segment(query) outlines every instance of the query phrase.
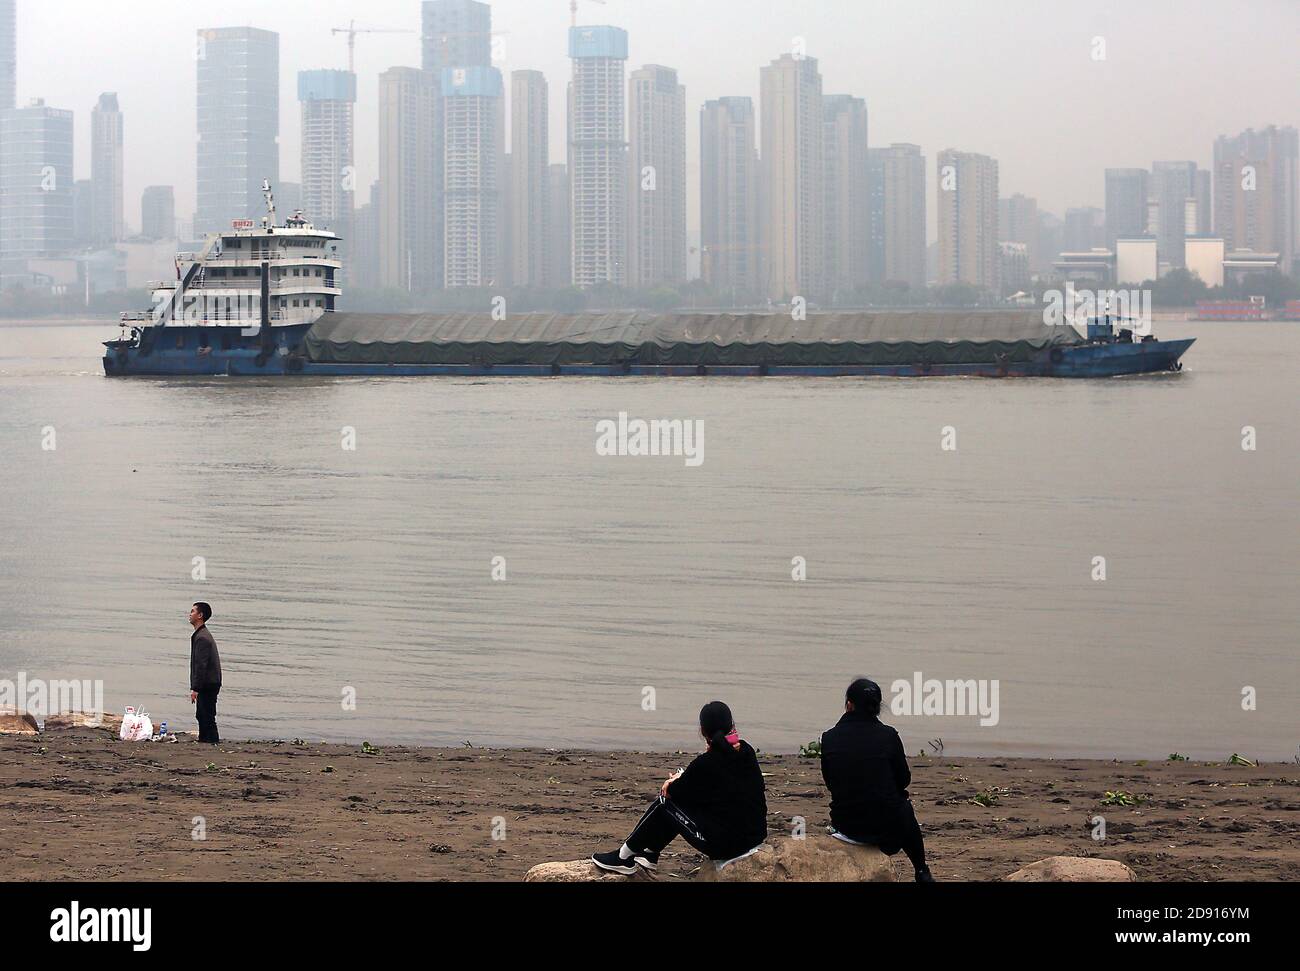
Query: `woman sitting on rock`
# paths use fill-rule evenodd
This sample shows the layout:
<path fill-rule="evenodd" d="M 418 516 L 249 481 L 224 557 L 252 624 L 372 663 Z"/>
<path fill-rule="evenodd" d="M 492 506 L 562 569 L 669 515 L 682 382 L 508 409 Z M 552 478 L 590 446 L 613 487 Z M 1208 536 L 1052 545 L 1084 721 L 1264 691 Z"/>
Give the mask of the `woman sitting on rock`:
<path fill-rule="evenodd" d="M 706 751 L 662 784 L 659 794 L 620 849 L 592 855 L 592 862 L 603 870 L 626 875 L 634 874 L 638 866 L 651 871 L 656 870 L 660 853 L 677 835 L 714 861 L 727 861 L 747 854 L 764 842 L 767 834 L 767 813 L 764 782 L 754 749 L 738 736 L 730 708 L 721 701 L 712 701 L 701 709 L 699 719 L 700 733 L 708 743 Z"/>
<path fill-rule="evenodd" d="M 845 694 L 845 712 L 836 725 L 821 737 L 821 769 L 831 797 L 830 815 L 835 837 L 847 843 L 874 845 L 890 857 L 902 849 L 914 866 L 916 882 L 936 882 L 927 864 L 922 834 L 909 796 L 910 769 L 898 731 L 878 720 L 883 700 L 878 684 L 862 677 L 851 682 Z"/>

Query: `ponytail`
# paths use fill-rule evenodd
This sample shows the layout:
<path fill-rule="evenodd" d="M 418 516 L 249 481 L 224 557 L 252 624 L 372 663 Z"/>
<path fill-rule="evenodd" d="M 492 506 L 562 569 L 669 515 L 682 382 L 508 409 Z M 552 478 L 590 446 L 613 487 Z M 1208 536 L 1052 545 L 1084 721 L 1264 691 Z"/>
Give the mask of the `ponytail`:
<path fill-rule="evenodd" d="M 740 740 L 736 731 L 731 711 L 727 705 L 720 701 L 713 701 L 704 706 L 700 712 L 700 726 L 702 734 L 708 739 L 711 750 L 730 754 L 740 751 Z"/>

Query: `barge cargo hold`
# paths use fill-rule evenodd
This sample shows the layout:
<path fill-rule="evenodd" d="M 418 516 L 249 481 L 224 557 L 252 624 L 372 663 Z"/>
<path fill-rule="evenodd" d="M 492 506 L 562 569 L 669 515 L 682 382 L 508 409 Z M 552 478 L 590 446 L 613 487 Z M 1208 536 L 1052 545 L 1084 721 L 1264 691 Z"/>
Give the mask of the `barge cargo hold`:
<path fill-rule="evenodd" d="M 1192 341 L 1135 340 L 1129 331 L 1090 327 L 1088 339 L 1068 325 L 1048 325 L 1039 311 L 950 311 L 811 314 L 805 321 L 778 314 L 649 314 L 636 311 L 566 315 L 543 313 L 514 314 L 498 321 L 489 314 L 458 313 L 402 315 L 326 313 L 311 324 L 273 326 L 264 334 L 219 326 L 174 325 L 137 328 L 130 338 L 106 343 L 105 370 L 108 375 L 385 375 L 546 376 L 550 375 L 775 376 L 1018 376 L 1097 377 L 1175 370 Z"/>

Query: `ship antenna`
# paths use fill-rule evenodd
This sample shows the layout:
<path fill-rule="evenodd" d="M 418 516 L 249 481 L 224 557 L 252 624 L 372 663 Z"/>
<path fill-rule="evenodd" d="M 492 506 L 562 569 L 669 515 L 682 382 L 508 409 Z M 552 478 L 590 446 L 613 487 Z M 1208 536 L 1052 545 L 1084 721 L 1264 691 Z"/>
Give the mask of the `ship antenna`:
<path fill-rule="evenodd" d="M 266 202 L 267 208 L 267 215 L 263 221 L 271 227 L 275 227 L 275 219 L 276 209 L 272 189 L 269 180 L 264 180 L 262 188 Z"/>

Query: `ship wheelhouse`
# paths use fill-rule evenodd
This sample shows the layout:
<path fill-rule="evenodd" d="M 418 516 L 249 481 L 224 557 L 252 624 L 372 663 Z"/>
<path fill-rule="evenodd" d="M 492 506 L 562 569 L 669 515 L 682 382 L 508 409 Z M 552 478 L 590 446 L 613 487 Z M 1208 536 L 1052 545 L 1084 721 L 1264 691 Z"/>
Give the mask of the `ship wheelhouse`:
<path fill-rule="evenodd" d="M 122 315 L 123 325 L 135 322 L 150 326 L 216 328 L 237 327 L 250 336 L 258 331 L 264 319 L 263 298 L 266 302 L 265 317 L 273 328 L 312 324 L 324 314 L 334 311 L 341 289 L 340 237 L 327 230 L 317 229 L 297 211 L 280 226 L 275 225 L 273 202 L 269 202 L 269 212 L 259 226 L 251 219 L 234 220 L 232 228 L 210 236 L 202 252 L 177 254 L 175 281 L 152 283 L 153 309 L 143 313 Z"/>

